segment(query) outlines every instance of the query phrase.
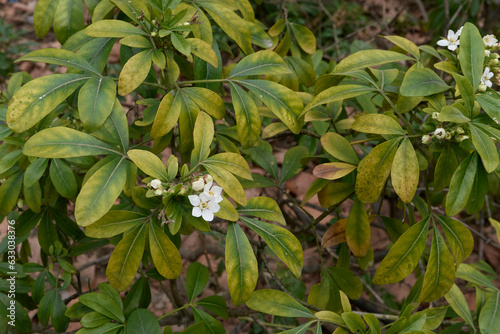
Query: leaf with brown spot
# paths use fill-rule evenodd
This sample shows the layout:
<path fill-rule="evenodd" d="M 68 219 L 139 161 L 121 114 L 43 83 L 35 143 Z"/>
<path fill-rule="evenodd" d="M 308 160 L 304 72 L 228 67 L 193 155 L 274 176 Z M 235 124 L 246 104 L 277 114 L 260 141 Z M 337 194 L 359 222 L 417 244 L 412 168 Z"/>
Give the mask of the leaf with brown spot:
<path fill-rule="evenodd" d="M 330 227 L 325 233 L 322 239 L 321 247 L 324 248 L 332 247 L 341 243 L 346 242 L 345 232 L 347 220 L 347 217 L 339 220 Z"/>
<path fill-rule="evenodd" d="M 330 163 L 326 163 L 316 166 L 313 171 L 313 175 L 324 179 L 333 180 L 338 179 L 350 173 L 357 168 L 355 166 L 350 164 L 339 162 L 332 162 Z"/>

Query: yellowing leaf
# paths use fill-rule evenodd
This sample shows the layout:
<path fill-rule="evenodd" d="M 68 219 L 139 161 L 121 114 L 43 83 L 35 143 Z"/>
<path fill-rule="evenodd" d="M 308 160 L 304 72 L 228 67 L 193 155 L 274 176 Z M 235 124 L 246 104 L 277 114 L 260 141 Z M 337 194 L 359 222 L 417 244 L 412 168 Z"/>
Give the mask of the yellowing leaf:
<path fill-rule="evenodd" d="M 239 62 L 234 67 L 229 74 L 229 78 L 244 76 L 259 75 L 286 74 L 291 73 L 284 61 L 277 53 L 268 50 L 264 50 L 252 54 L 245 57 Z"/>
<path fill-rule="evenodd" d="M 368 252 L 370 248 L 370 239 L 371 235 L 369 219 L 363 203 L 356 199 L 352 207 L 347 220 L 345 233 L 347 244 L 355 257 L 364 257 Z"/>
<path fill-rule="evenodd" d="M 161 180 L 166 181 L 169 179 L 167 174 L 166 169 L 161 160 L 154 154 L 148 151 L 138 149 L 128 150 L 127 154 L 132 161 L 144 172 L 148 175 L 152 176 Z"/>
<path fill-rule="evenodd" d="M 203 112 L 199 112 L 195 124 L 193 135 L 194 139 L 194 147 L 191 154 L 191 166 L 194 166 L 202 162 L 209 156 L 210 152 L 210 146 L 212 143 L 214 136 L 214 124 L 210 116 Z"/>
<path fill-rule="evenodd" d="M 417 156 L 413 147 L 409 139 L 405 138 L 398 149 L 394 158 L 391 170 L 391 178 L 394 189 L 404 203 L 410 203 L 415 195 L 419 179 L 419 169 Z"/>
<path fill-rule="evenodd" d="M 345 138 L 337 133 L 332 132 L 328 132 L 321 137 L 321 143 L 325 151 L 327 152 L 335 158 L 350 164 L 353 165 L 357 165 L 359 162 L 359 158 L 352 146 Z"/>
<path fill-rule="evenodd" d="M 153 52 L 154 49 L 145 50 L 140 52 L 129 59 L 124 65 L 119 77 L 118 84 L 118 93 L 123 96 L 129 94 L 142 84 L 148 75 L 151 67 Z"/>
<path fill-rule="evenodd" d="M 326 163 L 316 166 L 313 171 L 313 175 L 324 179 L 333 180 L 341 178 L 355 170 L 356 166 L 345 163 L 339 162 L 332 162 L 330 163 Z"/>
<path fill-rule="evenodd" d="M 359 132 L 378 134 L 385 135 L 393 134 L 398 135 L 404 135 L 405 132 L 397 121 L 390 117 L 382 114 L 366 114 L 357 118 L 352 125 L 352 129 Z"/>
<path fill-rule="evenodd" d="M 182 110 L 181 95 L 178 89 L 177 91 L 167 93 L 163 98 L 158 108 L 158 111 L 155 118 L 151 132 L 151 136 L 154 138 L 158 138 L 165 135 L 171 131 L 177 123 Z"/>
<path fill-rule="evenodd" d="M 345 232 L 346 228 L 347 218 L 344 218 L 339 220 L 329 227 L 323 236 L 321 246 L 323 248 L 333 247 L 334 246 L 341 243 L 346 242 L 346 237 Z"/>
<path fill-rule="evenodd" d="M 159 273 L 164 277 L 168 279 L 175 279 L 182 273 L 182 260 L 179 252 L 177 248 L 167 235 L 163 231 L 162 229 L 152 222 L 149 223 L 149 243 L 153 262 Z"/>

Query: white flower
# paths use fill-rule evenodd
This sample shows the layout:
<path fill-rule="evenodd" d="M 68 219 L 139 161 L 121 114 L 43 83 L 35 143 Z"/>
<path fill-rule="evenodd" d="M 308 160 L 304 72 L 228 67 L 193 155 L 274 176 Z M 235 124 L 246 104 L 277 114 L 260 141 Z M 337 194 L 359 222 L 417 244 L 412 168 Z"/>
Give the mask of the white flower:
<path fill-rule="evenodd" d="M 490 34 L 483 37 L 483 41 L 485 45 L 485 46 L 490 47 L 496 46 L 494 45 L 498 43 L 498 41 L 494 35 L 493 35 Z"/>
<path fill-rule="evenodd" d="M 486 67 L 482 75 L 481 80 L 481 84 L 485 85 L 488 87 L 492 87 L 492 83 L 490 79 L 494 76 L 494 73 L 490 71 L 490 67 Z"/>
<path fill-rule="evenodd" d="M 435 135 L 437 139 L 441 139 L 445 138 L 446 134 L 446 131 L 442 128 L 438 128 L 434 131 L 434 135 Z"/>
<path fill-rule="evenodd" d="M 434 120 L 438 120 L 439 114 L 441 113 L 437 112 L 433 112 L 432 115 L 432 119 Z"/>
<path fill-rule="evenodd" d="M 154 193 L 157 197 L 158 196 L 162 195 L 164 190 L 162 187 L 157 189 L 154 191 Z"/>
<path fill-rule="evenodd" d="M 194 217 L 198 217 L 202 216 L 205 221 L 212 221 L 214 218 L 214 214 L 220 210 L 220 205 L 207 195 L 204 192 L 199 195 L 189 195 L 188 198 L 192 206 L 193 204 L 192 214 Z"/>
<path fill-rule="evenodd" d="M 469 139 L 469 137 L 465 135 L 463 135 L 459 137 L 458 141 L 461 142 L 464 140 Z"/>
<path fill-rule="evenodd" d="M 489 57 L 490 55 L 490 50 L 485 50 L 485 57 Z"/>
<path fill-rule="evenodd" d="M 193 182 L 192 185 L 192 189 L 195 191 L 200 191 L 204 189 L 205 183 L 203 179 L 204 178 L 199 178 L 198 180 Z"/>
<path fill-rule="evenodd" d="M 460 44 L 459 38 L 463 27 L 462 27 L 455 33 L 451 30 L 449 30 L 448 34 L 447 39 L 442 39 L 436 43 L 440 46 L 447 46 L 449 50 L 454 51 L 455 51 Z"/>
<path fill-rule="evenodd" d="M 423 135 L 422 138 L 422 143 L 424 144 L 428 144 L 432 141 L 432 137 L 428 135 Z"/>
<path fill-rule="evenodd" d="M 151 181 L 150 184 L 153 189 L 159 189 L 157 188 L 161 187 L 161 181 L 159 179 L 155 179 Z"/>
<path fill-rule="evenodd" d="M 213 186 L 212 188 L 212 181 L 211 181 L 205 185 L 203 194 L 209 198 L 211 200 L 215 201 L 215 203 L 220 203 L 223 199 L 221 195 L 223 189 L 222 188 L 218 186 Z"/>
<path fill-rule="evenodd" d="M 213 177 L 212 179 L 211 175 L 208 174 L 204 176 L 204 180 L 207 184 L 213 181 Z"/>

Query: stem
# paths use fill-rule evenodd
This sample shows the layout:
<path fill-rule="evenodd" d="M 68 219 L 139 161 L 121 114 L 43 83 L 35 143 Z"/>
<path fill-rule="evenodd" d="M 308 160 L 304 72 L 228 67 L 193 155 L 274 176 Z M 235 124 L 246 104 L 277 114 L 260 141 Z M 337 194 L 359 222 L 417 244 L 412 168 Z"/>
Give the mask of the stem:
<path fill-rule="evenodd" d="M 226 79 L 206 79 L 204 80 L 190 80 L 178 82 L 183 85 L 191 84 L 204 83 L 227 82 L 231 80 Z"/>

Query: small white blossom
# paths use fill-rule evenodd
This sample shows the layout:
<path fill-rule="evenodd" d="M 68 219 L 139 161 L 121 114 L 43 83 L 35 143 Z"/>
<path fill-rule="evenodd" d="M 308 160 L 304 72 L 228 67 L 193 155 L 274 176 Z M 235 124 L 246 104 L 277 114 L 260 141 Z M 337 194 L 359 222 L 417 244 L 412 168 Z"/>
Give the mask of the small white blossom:
<path fill-rule="evenodd" d="M 207 182 L 207 184 L 213 181 L 213 177 L 212 179 L 211 175 L 208 174 L 204 176 L 204 180 L 206 184 Z"/>
<path fill-rule="evenodd" d="M 204 178 L 199 178 L 198 180 L 193 182 L 192 185 L 192 189 L 195 191 L 200 191 L 204 189 L 205 183 L 203 179 Z"/>
<path fill-rule="evenodd" d="M 485 57 L 489 57 L 490 55 L 490 50 L 485 50 Z"/>
<path fill-rule="evenodd" d="M 495 46 L 498 42 L 494 35 L 490 34 L 483 37 L 483 41 L 486 47 L 491 47 Z"/>
<path fill-rule="evenodd" d="M 444 139 L 446 135 L 446 131 L 442 128 L 438 128 L 434 131 L 434 135 L 435 135 L 437 139 Z"/>
<path fill-rule="evenodd" d="M 432 119 L 434 120 L 438 120 L 439 114 L 441 113 L 437 112 L 433 112 L 432 115 Z"/>
<path fill-rule="evenodd" d="M 154 194 L 157 196 L 159 196 L 163 194 L 164 189 L 161 187 L 157 189 L 155 191 L 154 189 Z"/>
<path fill-rule="evenodd" d="M 155 179 L 151 181 L 150 184 L 153 189 L 159 189 L 157 188 L 161 187 L 161 181 L 159 179 Z"/>
<path fill-rule="evenodd" d="M 195 217 L 202 217 L 206 221 L 212 221 L 214 218 L 214 214 L 220 210 L 220 205 L 217 203 L 207 195 L 204 192 L 199 195 L 189 195 L 188 198 L 192 206 L 193 204 L 192 215 Z"/>
<path fill-rule="evenodd" d="M 424 144 L 428 144 L 432 141 L 432 137 L 428 135 L 423 135 L 422 138 L 422 143 Z"/>
<path fill-rule="evenodd" d="M 481 92 L 485 92 L 487 90 L 487 86 L 483 84 L 480 84 L 478 87 L 478 91 Z"/>
<path fill-rule="evenodd" d="M 205 185 L 203 194 L 205 194 L 209 198 L 217 203 L 221 202 L 223 199 L 221 195 L 223 189 L 222 188 L 218 186 L 213 186 L 212 188 L 212 181 L 211 181 Z"/>
<path fill-rule="evenodd" d="M 462 27 L 455 33 L 451 30 L 448 31 L 448 35 L 446 39 L 442 39 L 436 43 L 440 46 L 446 47 L 445 46 L 451 51 L 455 51 L 460 44 L 459 38 L 463 27 Z"/>
<path fill-rule="evenodd" d="M 490 67 L 486 67 L 481 77 L 481 84 L 485 85 L 488 87 L 492 87 L 492 83 L 490 79 L 494 76 L 494 73 L 490 71 Z"/>

